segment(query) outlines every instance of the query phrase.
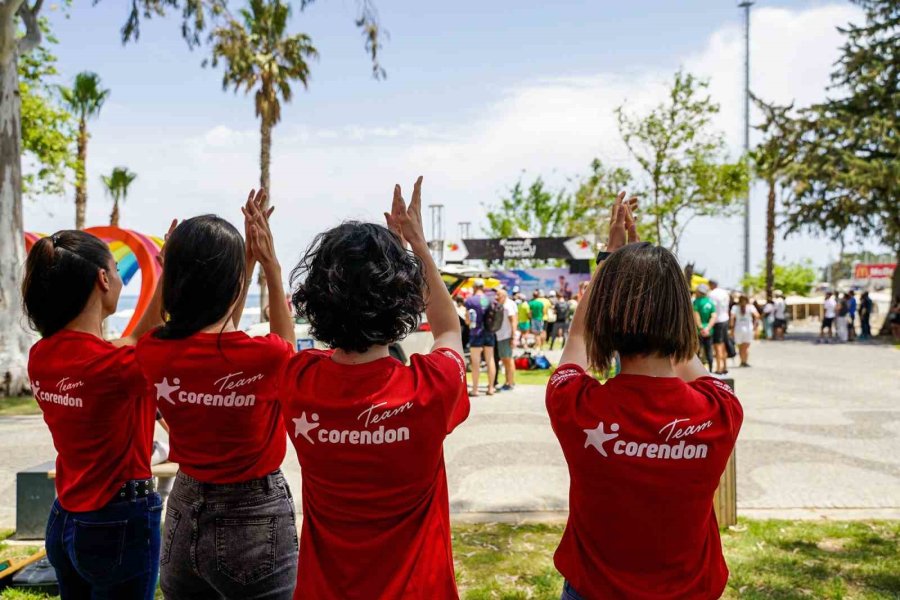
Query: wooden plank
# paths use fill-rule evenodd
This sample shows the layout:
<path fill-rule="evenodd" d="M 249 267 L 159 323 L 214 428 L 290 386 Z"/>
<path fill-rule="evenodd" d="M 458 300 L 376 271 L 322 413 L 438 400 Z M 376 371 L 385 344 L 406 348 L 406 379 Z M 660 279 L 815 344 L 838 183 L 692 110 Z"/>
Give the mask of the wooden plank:
<path fill-rule="evenodd" d="M 177 463 L 169 462 L 165 462 L 151 467 L 151 472 L 154 477 L 174 477 L 177 473 L 179 467 Z M 56 479 L 56 473 L 55 469 L 52 469 L 47 472 L 48 479 Z"/>
<path fill-rule="evenodd" d="M 737 504 L 736 481 L 736 451 L 733 451 L 722 475 L 717 489 L 714 496 L 714 508 L 718 523 L 721 528 L 732 526 L 737 524 Z"/>

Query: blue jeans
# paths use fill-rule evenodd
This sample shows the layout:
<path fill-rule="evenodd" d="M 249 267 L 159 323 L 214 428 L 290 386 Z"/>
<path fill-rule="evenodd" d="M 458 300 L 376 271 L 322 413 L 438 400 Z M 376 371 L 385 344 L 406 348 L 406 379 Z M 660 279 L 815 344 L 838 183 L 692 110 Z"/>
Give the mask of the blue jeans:
<path fill-rule="evenodd" d="M 584 598 L 570 585 L 568 581 L 565 581 L 562 593 L 560 600 L 584 600 Z"/>
<path fill-rule="evenodd" d="M 114 500 L 99 510 L 87 512 L 71 512 L 63 509 L 56 499 L 49 514 L 45 541 L 48 559 L 55 569 L 62 600 L 142 599 L 150 600 L 154 598 L 159 571 L 160 529 L 162 503 L 159 495 L 154 492 L 147 496 L 131 500 Z"/>

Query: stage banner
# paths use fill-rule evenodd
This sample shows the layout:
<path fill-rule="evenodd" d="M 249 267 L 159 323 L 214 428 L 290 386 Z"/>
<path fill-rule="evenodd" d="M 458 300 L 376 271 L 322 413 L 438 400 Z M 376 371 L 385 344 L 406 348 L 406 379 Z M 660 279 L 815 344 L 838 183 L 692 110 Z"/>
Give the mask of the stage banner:
<path fill-rule="evenodd" d="M 517 287 L 529 300 L 534 290 L 540 290 L 546 294 L 552 290 L 565 297 L 574 296 L 578 291 L 580 282 L 590 281 L 590 273 L 572 273 L 566 268 L 537 268 L 535 269 L 521 269 L 493 270 L 493 276 L 502 282 L 507 289 L 511 290 Z"/>
<path fill-rule="evenodd" d="M 854 276 L 855 279 L 888 279 L 892 278 L 896 265 L 891 263 L 873 264 L 859 263 L 855 265 Z"/>
<path fill-rule="evenodd" d="M 543 237 L 521 238 L 475 239 L 452 240 L 445 243 L 443 258 L 449 262 L 458 262 L 466 260 L 486 260 L 490 261 L 563 259 L 574 260 L 588 260 L 595 258 L 597 250 L 594 235 L 584 235 L 572 237 Z"/>

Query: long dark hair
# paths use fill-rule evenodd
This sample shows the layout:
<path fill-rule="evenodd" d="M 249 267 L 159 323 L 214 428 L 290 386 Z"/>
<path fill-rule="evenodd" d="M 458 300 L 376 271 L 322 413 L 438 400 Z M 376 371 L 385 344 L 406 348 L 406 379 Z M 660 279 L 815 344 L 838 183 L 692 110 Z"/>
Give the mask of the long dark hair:
<path fill-rule="evenodd" d="M 24 306 L 30 325 L 44 337 L 50 336 L 62 329 L 83 311 L 95 287 L 99 270 L 108 270 L 112 255 L 106 243 L 91 234 L 75 230 L 64 230 L 36 241 L 27 258 L 22 293 Z"/>
<path fill-rule="evenodd" d="M 357 222 L 347 222 L 317 236 L 291 274 L 292 303 L 297 314 L 309 319 L 311 335 L 331 347 L 347 351 L 364 352 L 374 345 L 388 345 L 403 338 L 415 329 L 425 308 L 425 283 L 421 261 L 403 247 L 399 238 L 383 226 Z"/>
<path fill-rule="evenodd" d="M 600 274 L 595 277 L 591 286 L 585 324 L 586 348 L 591 365 L 602 373 L 608 370 L 615 351 L 622 356 L 651 355 L 670 357 L 679 362 L 687 360 L 696 353 L 698 343 L 689 288 L 676 258 L 668 249 L 645 242 L 624 246 L 612 254 L 602 265 Z"/>
<path fill-rule="evenodd" d="M 204 215 L 182 221 L 170 236 L 166 244 L 165 263 L 163 278 L 163 309 L 168 318 L 166 323 L 153 334 L 159 339 L 184 339 L 221 320 L 240 297 L 246 277 L 245 244 L 241 234 L 228 222 L 214 215 Z"/>

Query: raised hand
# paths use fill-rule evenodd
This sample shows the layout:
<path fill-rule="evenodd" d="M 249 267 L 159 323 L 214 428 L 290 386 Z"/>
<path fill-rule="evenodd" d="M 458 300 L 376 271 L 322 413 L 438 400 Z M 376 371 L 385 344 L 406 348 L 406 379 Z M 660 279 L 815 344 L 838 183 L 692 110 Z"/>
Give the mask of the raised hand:
<path fill-rule="evenodd" d="M 252 270 L 252 266 L 256 263 L 258 259 L 253 252 L 253 245 L 251 242 L 251 229 L 252 219 L 250 216 L 254 207 L 258 212 L 262 212 L 262 207 L 266 198 L 266 193 L 264 189 L 257 190 L 251 189 L 249 193 L 247 201 L 242 208 L 242 212 L 244 215 L 244 235 L 246 250 L 246 262 L 248 266 L 248 270 Z M 265 213 L 266 222 L 275 209 L 271 206 Z"/>
<path fill-rule="evenodd" d="M 164 237 L 164 242 L 168 242 L 170 237 L 176 228 L 178 224 L 178 219 L 173 219 L 167 232 Z M 166 243 L 164 243 L 157 257 L 157 261 L 160 265 L 164 267 L 166 247 Z"/>
<path fill-rule="evenodd" d="M 421 188 L 423 177 L 419 176 L 415 182 L 411 201 L 408 208 L 403 198 L 399 184 L 395 185 L 391 214 L 385 213 L 389 228 L 393 231 L 398 232 L 402 239 L 409 243 L 413 248 L 427 246 L 421 214 Z"/>
<path fill-rule="evenodd" d="M 613 252 L 628 243 L 639 241 L 639 237 L 636 228 L 636 222 L 633 215 L 633 210 L 637 208 L 638 198 L 633 196 L 625 201 L 626 192 L 622 191 L 617 196 L 611 208 L 610 216 L 609 239 L 607 246 L 607 252 Z"/>
<path fill-rule="evenodd" d="M 248 202 L 242 209 L 245 219 L 245 228 L 251 256 L 267 269 L 278 265 L 272 233 L 269 224 L 269 218 L 274 210 L 274 206 L 265 211 L 261 210 L 267 196 L 265 190 L 260 189 L 252 199 L 248 198 Z"/>

